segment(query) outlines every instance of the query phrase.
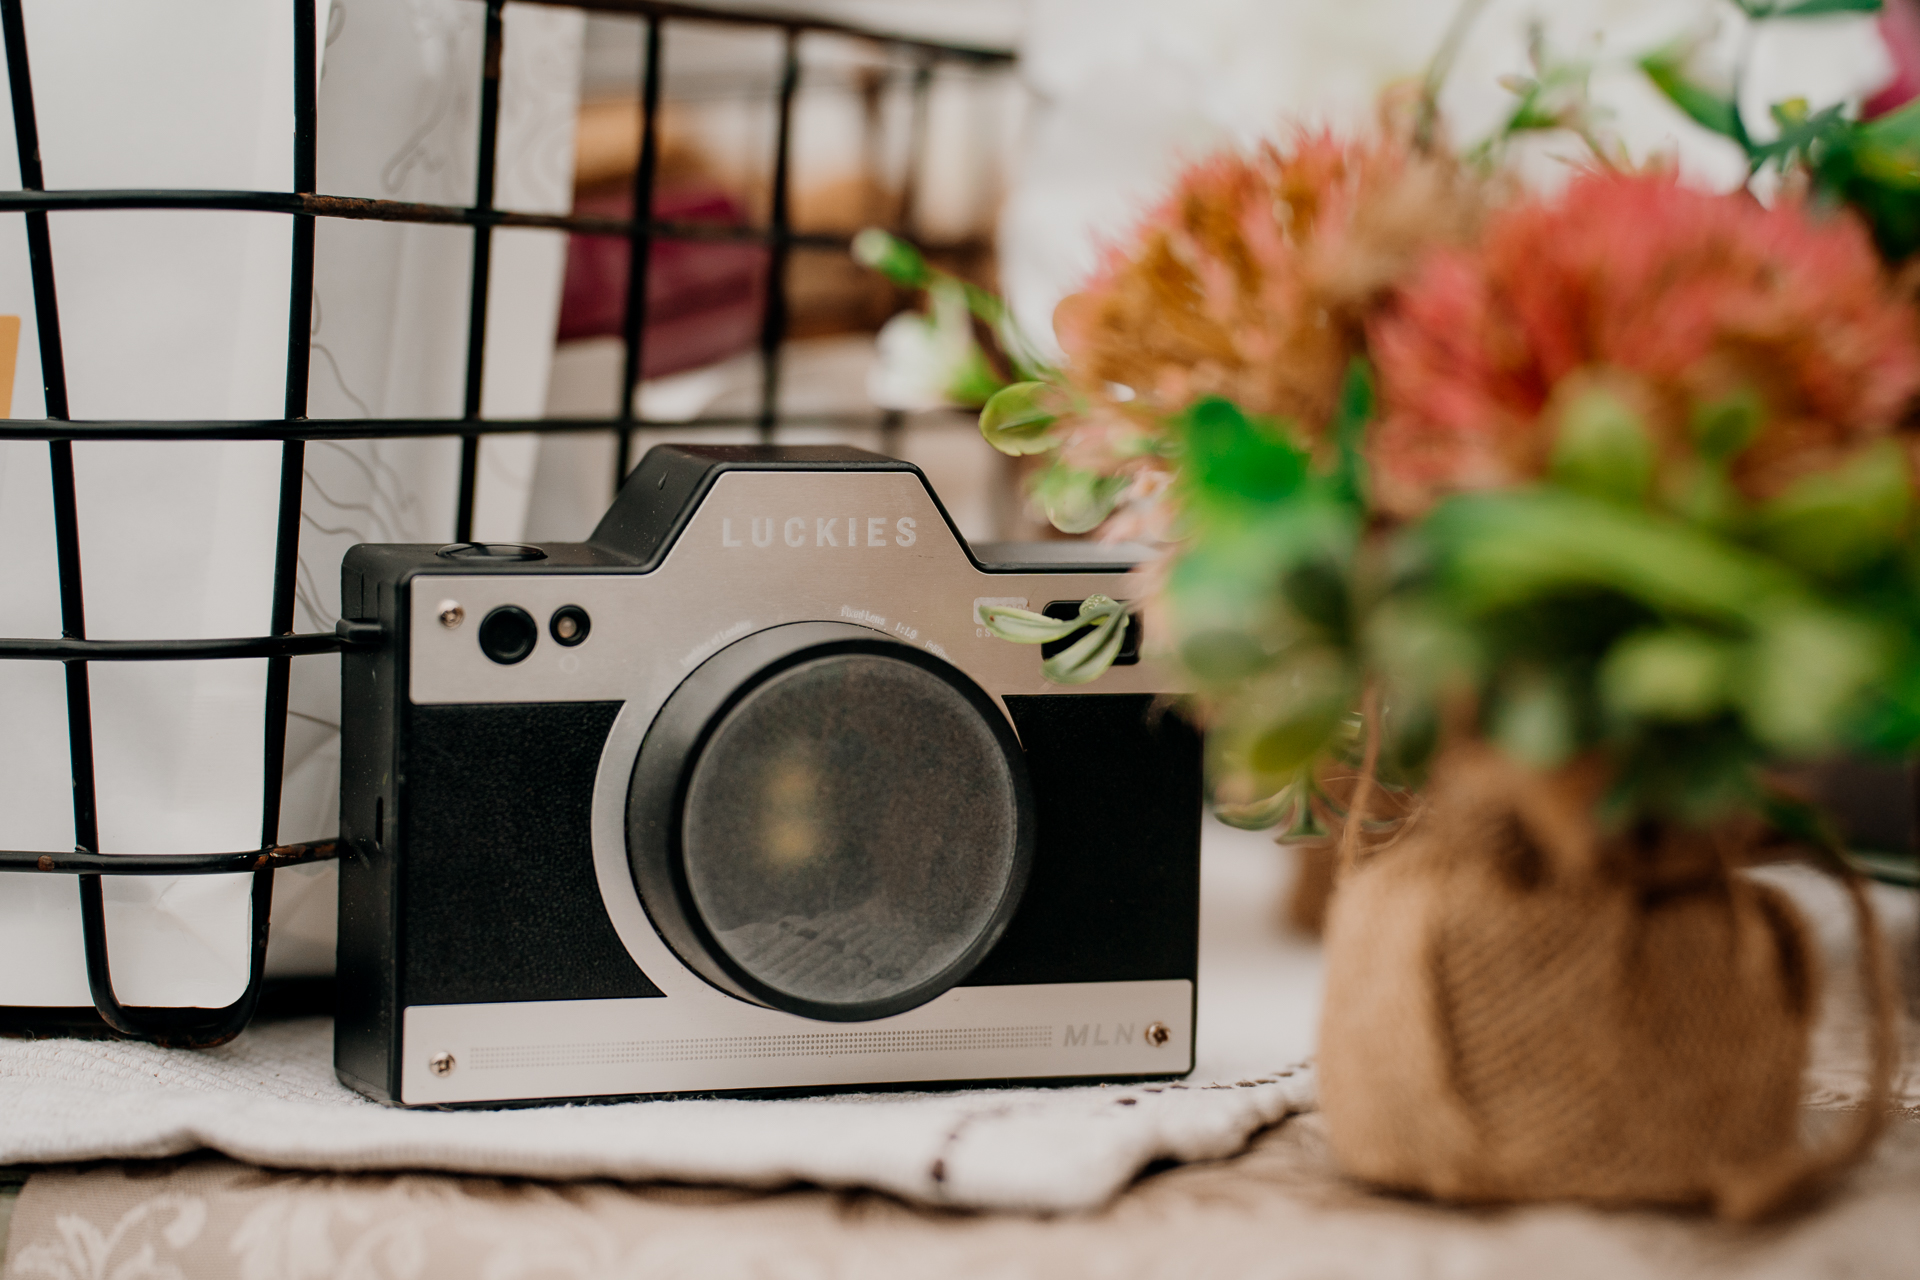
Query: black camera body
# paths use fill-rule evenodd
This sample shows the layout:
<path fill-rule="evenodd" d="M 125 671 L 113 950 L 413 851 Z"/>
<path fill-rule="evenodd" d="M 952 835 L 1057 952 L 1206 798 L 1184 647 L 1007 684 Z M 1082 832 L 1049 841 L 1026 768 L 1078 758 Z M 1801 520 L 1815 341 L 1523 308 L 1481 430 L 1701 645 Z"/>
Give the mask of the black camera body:
<path fill-rule="evenodd" d="M 412 1106 L 485 1105 L 653 1094 L 1175 1076 L 1193 1067 L 1202 757 L 1196 732 L 1161 706 L 1166 677 L 1132 652 L 1092 683 L 1066 688 L 1043 679 L 1040 651 L 989 636 L 977 613 L 987 603 L 1062 610 L 1095 593 L 1124 598 L 1127 565 L 1079 543 L 969 549 L 915 467 L 838 447 L 660 446 L 647 454 L 587 543 L 535 546 L 358 545 L 343 562 L 342 833 L 335 1052 L 338 1077 L 375 1099 Z"/>

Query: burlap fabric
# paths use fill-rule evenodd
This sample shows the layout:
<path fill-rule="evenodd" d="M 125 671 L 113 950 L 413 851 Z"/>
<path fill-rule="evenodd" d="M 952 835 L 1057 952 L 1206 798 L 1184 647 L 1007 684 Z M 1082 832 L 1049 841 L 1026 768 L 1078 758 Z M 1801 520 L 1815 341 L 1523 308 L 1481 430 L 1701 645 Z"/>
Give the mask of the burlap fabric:
<path fill-rule="evenodd" d="M 1545 777 L 1518 769 L 1489 747 L 1452 747 L 1436 767 L 1423 809 L 1371 855 L 1348 840 L 1327 926 L 1327 983 L 1319 1052 L 1323 1108 L 1334 1155 L 1349 1174 L 1386 1187 L 1468 1202 L 1573 1198 L 1603 1203 L 1708 1204 L 1726 1218 L 1755 1218 L 1785 1205 L 1866 1152 L 1883 1124 L 1884 1105 L 1869 1105 L 1819 1151 L 1802 1147 L 1798 1109 L 1820 976 L 1809 930 L 1786 896 L 1735 871 L 1746 832 L 1691 833 L 1662 828 L 1602 839 L 1590 818 L 1601 780 L 1590 767 Z M 1872 1097 L 1884 1100 L 1894 1058 L 1892 975 L 1866 897 L 1852 886 L 1875 1028 Z"/>

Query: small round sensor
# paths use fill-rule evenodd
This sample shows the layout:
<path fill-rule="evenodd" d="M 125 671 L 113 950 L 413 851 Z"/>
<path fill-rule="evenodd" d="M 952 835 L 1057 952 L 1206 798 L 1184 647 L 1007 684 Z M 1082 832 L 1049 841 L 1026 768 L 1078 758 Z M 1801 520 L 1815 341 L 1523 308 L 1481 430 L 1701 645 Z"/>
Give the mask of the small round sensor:
<path fill-rule="evenodd" d="M 582 643 L 587 637 L 590 630 L 591 620 L 587 612 L 579 606 L 570 604 L 557 609 L 550 618 L 549 633 L 556 642 L 563 646 L 571 647 Z"/>
<path fill-rule="evenodd" d="M 498 663 L 510 665 L 524 660 L 532 651 L 537 641 L 538 627 L 531 615 L 519 606 L 505 605 L 496 608 L 487 614 L 478 631 L 479 645 L 488 658 Z"/>

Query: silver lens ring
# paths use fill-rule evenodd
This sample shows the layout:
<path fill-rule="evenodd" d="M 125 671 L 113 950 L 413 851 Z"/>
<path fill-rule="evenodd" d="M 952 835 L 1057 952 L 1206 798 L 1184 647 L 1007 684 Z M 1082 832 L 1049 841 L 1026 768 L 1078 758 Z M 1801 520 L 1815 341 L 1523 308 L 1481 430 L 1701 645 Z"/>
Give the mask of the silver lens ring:
<path fill-rule="evenodd" d="M 1010 726 L 990 697 L 950 664 L 861 627 L 809 622 L 757 632 L 707 660 L 669 697 L 642 744 L 629 793 L 628 845 L 636 886 L 657 929 L 688 966 L 731 995 L 805 1016 L 842 1022 L 888 1016 L 925 1003 L 964 979 L 998 940 L 1018 904 L 1032 858 L 1034 816 L 1024 758 Z"/>

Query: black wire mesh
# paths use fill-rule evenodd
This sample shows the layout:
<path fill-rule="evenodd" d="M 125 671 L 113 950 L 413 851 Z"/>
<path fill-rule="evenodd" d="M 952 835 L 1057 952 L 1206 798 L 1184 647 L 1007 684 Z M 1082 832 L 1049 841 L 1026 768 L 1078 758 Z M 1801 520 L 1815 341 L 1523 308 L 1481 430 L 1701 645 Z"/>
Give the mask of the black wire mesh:
<path fill-rule="evenodd" d="M 274 868 L 338 856 L 336 840 L 278 845 L 289 682 L 294 657 L 340 652 L 356 642 L 353 624 L 343 621 L 335 633 L 292 634 L 306 441 L 458 435 L 462 443 L 453 541 L 470 541 L 482 434 L 609 429 L 617 438 L 616 477 L 628 474 L 632 432 L 651 425 L 686 429 L 753 425 L 769 440 L 778 425 L 814 420 L 779 415 L 781 349 L 787 330 L 786 269 L 794 248 L 846 250 L 845 239 L 797 232 L 791 222 L 793 115 L 802 74 L 801 43 L 809 33 L 860 38 L 912 59 L 914 108 L 902 219 L 912 216 L 932 68 L 942 61 L 1005 66 L 1011 53 L 906 37 L 796 14 L 637 0 L 528 0 L 524 2 L 627 15 L 646 24 L 639 75 L 643 127 L 630 218 L 522 213 L 494 207 L 505 0 L 474 0 L 485 5 L 475 199 L 461 206 L 324 195 L 317 192 L 316 0 L 294 0 L 294 171 L 291 191 L 45 190 L 22 0 L 0 0 L 0 37 L 4 38 L 22 190 L 0 193 L 0 211 L 24 215 L 47 417 L 0 423 L 0 439 L 49 443 L 62 638 L 0 638 L 0 660 L 58 661 L 64 665 L 75 850 L 0 850 L 0 871 L 78 874 L 88 984 L 99 1022 L 119 1034 L 182 1046 L 220 1043 L 243 1029 L 261 1000 Z M 74 421 L 70 419 L 49 213 L 101 210 L 213 210 L 282 213 L 293 220 L 284 417 L 249 421 Z M 282 445 L 271 602 L 265 635 L 224 639 L 102 641 L 87 638 L 72 448 L 73 441 L 279 441 Z M 89 672 L 91 662 L 267 659 L 260 847 L 236 852 L 177 855 L 102 854 L 99 847 Z M 311 419 L 307 417 L 316 222 L 320 218 L 461 225 L 473 228 L 462 416 L 458 418 Z M 618 414 L 604 421 L 481 418 L 481 400 L 493 231 L 502 226 L 626 237 L 630 251 L 622 332 L 625 380 Z M 717 226 L 654 219 L 664 29 L 677 21 L 777 30 L 783 37 L 770 217 L 765 227 Z M 767 246 L 758 413 L 659 425 L 635 416 L 633 391 L 642 370 L 649 250 L 657 240 L 741 240 Z M 252 873 L 250 977 L 242 997 L 222 1009 L 127 1007 L 114 994 L 107 943 L 101 876 L 219 874 Z M 30 1034 L 84 1030 L 53 1010 L 0 1009 L 0 1030 Z M 897 414 L 881 418 L 882 431 L 898 431 Z"/>

